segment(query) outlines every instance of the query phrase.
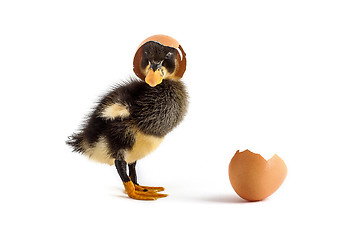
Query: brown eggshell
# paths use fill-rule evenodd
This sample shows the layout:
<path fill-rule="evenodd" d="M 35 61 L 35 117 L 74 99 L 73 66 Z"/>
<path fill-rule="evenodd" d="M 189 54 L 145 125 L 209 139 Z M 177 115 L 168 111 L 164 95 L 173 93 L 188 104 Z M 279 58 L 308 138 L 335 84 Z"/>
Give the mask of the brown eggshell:
<path fill-rule="evenodd" d="M 257 201 L 265 199 L 276 191 L 281 185 L 287 174 L 287 168 L 283 160 L 279 156 L 275 155 L 267 161 L 259 154 L 256 154 L 248 150 L 241 152 L 237 151 L 229 164 L 229 176 L 231 184 L 236 193 L 242 198 L 249 201 Z"/>
<path fill-rule="evenodd" d="M 176 61 L 177 59 L 177 64 L 174 76 L 175 78 L 180 79 L 183 75 L 186 69 L 186 54 L 181 46 L 177 40 L 169 36 L 165 35 L 154 35 L 152 36 L 147 38 L 143 41 L 142 41 L 137 50 L 134 57 L 133 64 L 133 70 L 134 72 L 140 79 L 145 80 L 145 76 L 140 67 L 141 59 L 143 51 L 142 47 L 146 42 L 153 41 L 157 42 L 165 46 L 171 47 L 177 49 L 178 52 Z"/>
<path fill-rule="evenodd" d="M 177 40 L 169 36 L 165 35 L 157 34 L 159 35 L 154 35 L 145 39 L 139 46 L 138 48 L 139 48 L 144 44 L 149 41 L 153 41 L 158 42 L 165 46 L 173 47 L 174 48 L 178 48 L 180 44 L 179 43 Z"/>

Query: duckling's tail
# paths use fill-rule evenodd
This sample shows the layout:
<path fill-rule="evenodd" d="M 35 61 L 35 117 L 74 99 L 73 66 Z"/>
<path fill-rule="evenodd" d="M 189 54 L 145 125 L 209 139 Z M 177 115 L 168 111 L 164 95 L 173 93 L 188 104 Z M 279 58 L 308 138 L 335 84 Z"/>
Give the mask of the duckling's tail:
<path fill-rule="evenodd" d="M 66 140 L 66 144 L 70 145 L 73 149 L 73 152 L 76 152 L 83 153 L 84 151 L 82 144 L 83 138 L 82 134 L 76 133 L 75 133 L 70 136 L 69 135 L 67 142 Z"/>

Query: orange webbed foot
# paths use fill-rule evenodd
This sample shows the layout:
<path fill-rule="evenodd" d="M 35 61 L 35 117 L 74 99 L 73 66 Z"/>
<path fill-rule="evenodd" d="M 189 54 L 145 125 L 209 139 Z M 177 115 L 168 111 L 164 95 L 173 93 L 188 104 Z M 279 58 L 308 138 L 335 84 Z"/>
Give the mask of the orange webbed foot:
<path fill-rule="evenodd" d="M 148 189 L 138 185 L 134 185 L 132 181 L 127 181 L 129 182 L 124 182 L 125 191 L 128 195 L 131 198 L 139 200 L 157 200 L 158 198 L 162 198 L 167 196 L 167 194 L 163 194 L 157 193 L 156 189 L 157 190 L 164 190 L 164 188 L 155 188 L 151 189 L 151 188 Z"/>
<path fill-rule="evenodd" d="M 145 186 L 141 186 L 137 184 L 135 184 L 135 189 L 136 191 L 149 192 L 160 192 L 165 190 L 165 188 L 161 187 L 155 187 Z"/>

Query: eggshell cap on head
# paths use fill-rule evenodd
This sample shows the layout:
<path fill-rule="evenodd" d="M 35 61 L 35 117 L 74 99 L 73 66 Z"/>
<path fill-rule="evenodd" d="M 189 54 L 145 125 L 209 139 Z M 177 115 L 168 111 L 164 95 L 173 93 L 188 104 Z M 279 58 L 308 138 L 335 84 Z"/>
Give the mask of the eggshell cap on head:
<path fill-rule="evenodd" d="M 165 46 L 174 48 L 176 49 L 178 53 L 176 58 L 177 62 L 177 66 L 176 67 L 174 76 L 179 79 L 182 77 L 186 69 L 186 54 L 181 46 L 177 40 L 169 36 L 165 35 L 153 35 L 153 36 L 146 38 L 139 46 L 135 54 L 133 62 L 133 70 L 134 72 L 140 79 L 145 80 L 145 76 L 140 67 L 143 50 L 143 45 L 148 42 L 151 41 L 157 42 Z"/>

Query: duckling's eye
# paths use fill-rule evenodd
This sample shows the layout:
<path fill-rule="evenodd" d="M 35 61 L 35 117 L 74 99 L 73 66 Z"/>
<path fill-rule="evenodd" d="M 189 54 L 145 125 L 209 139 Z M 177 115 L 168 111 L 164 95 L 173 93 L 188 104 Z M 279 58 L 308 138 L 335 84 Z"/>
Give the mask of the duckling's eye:
<path fill-rule="evenodd" d="M 170 59 L 172 57 L 173 53 L 170 52 L 166 54 L 165 59 Z"/>
<path fill-rule="evenodd" d="M 172 73 L 175 69 L 175 59 L 171 57 L 172 53 L 171 55 L 165 57 L 165 58 L 162 64 L 166 69 L 167 67 L 167 71 L 170 73 Z"/>

